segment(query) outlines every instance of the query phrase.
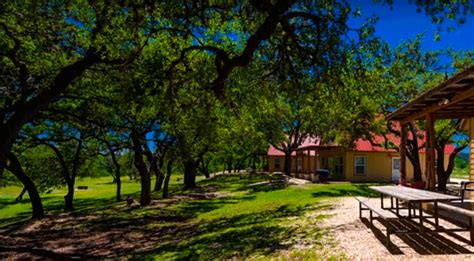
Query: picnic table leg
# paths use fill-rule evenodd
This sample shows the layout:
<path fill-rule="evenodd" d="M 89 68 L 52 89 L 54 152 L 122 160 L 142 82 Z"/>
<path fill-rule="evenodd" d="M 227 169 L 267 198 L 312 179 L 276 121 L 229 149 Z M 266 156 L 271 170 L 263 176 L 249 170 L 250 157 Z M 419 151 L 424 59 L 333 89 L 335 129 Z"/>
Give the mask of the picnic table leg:
<path fill-rule="evenodd" d="M 391 205 L 391 209 L 393 209 L 393 197 L 390 197 Z"/>
<path fill-rule="evenodd" d="M 362 218 L 362 204 L 363 203 L 359 202 L 359 216 L 361 220 Z"/>
<path fill-rule="evenodd" d="M 381 206 L 382 210 L 384 208 L 383 199 L 384 201 L 383 195 L 384 194 L 380 193 L 381 202 Z"/>
<path fill-rule="evenodd" d="M 438 210 L 438 203 L 436 200 L 434 203 L 434 209 L 435 225 L 435 230 L 438 231 L 439 229 L 439 225 Z"/>
<path fill-rule="evenodd" d="M 470 237 L 470 241 L 471 245 L 474 245 L 474 231 L 473 222 L 473 218 L 469 218 L 469 223 Z"/>
<path fill-rule="evenodd" d="M 408 201 L 408 217 L 411 218 L 412 217 L 411 212 L 411 208 L 412 210 L 411 206 L 412 202 L 410 201 Z"/>
<path fill-rule="evenodd" d="M 391 230 L 391 226 L 390 222 L 387 221 L 386 228 L 387 226 L 387 237 L 386 246 L 389 247 L 390 245 L 390 238 Z"/>
<path fill-rule="evenodd" d="M 424 228 L 423 230 L 423 221 L 422 202 L 419 202 L 419 211 L 420 227 L 420 232 L 423 232 Z"/>
<path fill-rule="evenodd" d="M 396 213 L 398 217 L 399 215 L 399 199 L 397 198 L 395 199 L 396 203 Z"/>

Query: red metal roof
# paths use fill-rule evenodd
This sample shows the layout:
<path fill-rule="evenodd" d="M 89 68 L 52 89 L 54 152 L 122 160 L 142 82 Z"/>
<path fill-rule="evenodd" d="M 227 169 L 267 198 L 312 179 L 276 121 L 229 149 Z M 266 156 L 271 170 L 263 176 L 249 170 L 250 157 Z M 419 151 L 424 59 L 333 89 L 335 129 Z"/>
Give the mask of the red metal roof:
<path fill-rule="evenodd" d="M 313 138 L 309 137 L 309 138 L 304 139 L 302 143 L 298 148 L 301 148 L 311 146 L 320 146 L 320 139 L 318 138 Z M 284 156 L 285 154 L 272 146 L 270 146 L 267 153 L 268 156 Z M 315 155 L 315 151 L 314 150 L 310 152 L 313 156 Z M 293 152 L 292 155 L 296 155 L 296 152 Z M 304 153 L 305 154 L 307 154 L 306 150 Z"/>
<path fill-rule="evenodd" d="M 387 149 L 383 147 L 376 145 L 372 145 L 370 141 L 361 138 L 355 141 L 353 150 L 363 152 L 396 152 L 396 149 Z M 315 139 L 309 138 L 304 141 L 298 148 L 302 148 L 310 146 L 319 146 L 323 147 L 320 143 L 320 139 Z M 271 145 L 267 153 L 268 156 L 284 156 L 284 153 L 278 150 Z M 400 137 L 396 136 L 393 134 L 388 134 L 386 137 L 389 142 L 396 144 L 400 144 Z M 372 138 L 374 144 L 383 144 L 385 141 L 384 137 L 379 135 L 374 135 Z M 424 144 L 424 132 L 419 131 L 418 145 L 421 146 Z M 452 153 L 455 149 L 455 146 L 451 144 L 448 144 L 445 149 L 445 153 L 448 154 Z M 425 153 L 425 149 L 421 149 L 419 153 Z M 315 155 L 315 150 L 311 150 L 311 155 Z M 296 156 L 296 151 L 291 154 Z"/>

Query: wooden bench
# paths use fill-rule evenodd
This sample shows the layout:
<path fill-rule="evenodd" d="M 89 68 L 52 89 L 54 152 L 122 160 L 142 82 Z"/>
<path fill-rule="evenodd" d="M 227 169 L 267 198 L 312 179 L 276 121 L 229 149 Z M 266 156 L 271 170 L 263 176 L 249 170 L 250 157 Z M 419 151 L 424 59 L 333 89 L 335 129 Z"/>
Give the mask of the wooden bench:
<path fill-rule="evenodd" d="M 385 225 L 387 232 L 387 241 L 386 243 L 388 247 L 390 243 L 390 234 L 395 233 L 392 228 L 391 224 L 390 223 L 391 221 L 398 220 L 398 216 L 394 213 L 390 211 L 383 209 L 377 204 L 369 202 L 370 201 L 366 198 L 360 197 L 355 197 L 355 198 L 359 203 L 359 216 L 362 220 L 362 211 L 367 210 L 368 210 L 370 214 L 369 215 L 371 224 L 373 224 L 373 218 L 374 220 L 373 214 L 374 212 L 377 216 L 377 220 L 378 218 L 384 226 Z"/>
<path fill-rule="evenodd" d="M 448 210 L 446 211 L 452 212 L 468 217 L 468 227 L 466 227 L 466 231 L 470 231 L 470 237 L 471 245 L 474 245 L 474 228 L 473 224 L 474 212 L 473 210 L 469 210 L 464 208 L 448 204 L 439 202 L 437 203 L 438 209 Z M 429 206 L 434 207 L 434 203 L 428 203 Z M 463 200 L 462 202 L 459 204 L 463 204 Z M 460 203 L 458 202 L 452 202 L 455 203 Z"/>

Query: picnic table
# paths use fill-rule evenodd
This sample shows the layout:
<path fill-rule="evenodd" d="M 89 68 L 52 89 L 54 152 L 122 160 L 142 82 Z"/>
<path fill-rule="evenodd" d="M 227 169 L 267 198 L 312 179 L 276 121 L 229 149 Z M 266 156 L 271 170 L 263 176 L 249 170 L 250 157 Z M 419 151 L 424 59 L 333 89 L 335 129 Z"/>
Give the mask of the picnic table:
<path fill-rule="evenodd" d="M 407 202 L 408 212 L 408 217 L 403 217 L 406 218 L 419 218 L 420 232 L 424 231 L 423 223 L 423 219 L 428 217 L 423 217 L 422 203 L 432 203 L 435 223 L 435 231 L 438 231 L 439 226 L 438 209 L 438 202 L 445 202 L 462 199 L 461 197 L 429 191 L 400 186 L 386 185 L 388 186 L 371 186 L 369 188 L 380 193 L 381 205 L 381 209 L 387 209 L 384 205 L 384 196 L 389 196 L 391 205 L 389 209 L 395 209 L 396 215 L 402 217 L 400 214 L 400 200 Z M 411 212 L 412 208 L 412 205 L 418 205 L 419 213 L 418 217 L 416 217 L 414 209 L 413 210 L 413 217 Z M 393 199 L 395 199 L 395 208 L 393 204 Z"/>
<path fill-rule="evenodd" d="M 387 247 L 390 243 L 390 234 L 405 234 L 418 233 L 422 234 L 431 233 L 446 233 L 470 231 L 470 243 L 474 246 L 474 211 L 471 207 L 467 209 L 457 205 L 469 203 L 460 201 L 462 197 L 428 191 L 401 186 L 370 186 L 369 188 L 380 193 L 380 205 L 375 202 L 370 202 L 367 198 L 355 197 L 359 204 L 359 215 L 362 220 L 362 211 L 369 211 L 371 225 L 374 219 L 376 219 L 386 226 L 387 242 Z M 446 228 L 439 225 L 439 219 L 438 210 L 442 210 L 447 211 L 450 215 L 457 214 L 468 218 L 468 226 L 466 227 L 461 225 L 456 228 Z M 419 229 L 415 230 L 411 229 L 410 226 L 403 226 L 399 219 L 419 219 Z M 435 218 L 434 230 L 423 226 L 423 219 Z M 408 216 L 402 216 L 400 213 L 400 199 L 406 203 L 408 210 Z M 422 205 L 424 203 L 431 208 L 431 216 L 424 216 Z M 390 207 L 384 207 L 384 197 L 390 197 Z M 418 217 L 414 208 L 412 217 L 411 206 L 418 204 L 419 213 Z M 378 217 L 373 217 L 374 213 Z M 395 198 L 395 207 L 393 200 Z"/>

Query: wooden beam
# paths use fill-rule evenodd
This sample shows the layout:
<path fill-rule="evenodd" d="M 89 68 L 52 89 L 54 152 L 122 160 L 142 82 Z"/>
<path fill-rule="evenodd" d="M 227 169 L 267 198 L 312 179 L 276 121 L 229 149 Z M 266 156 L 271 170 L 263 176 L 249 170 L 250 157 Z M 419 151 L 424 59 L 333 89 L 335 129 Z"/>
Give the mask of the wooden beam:
<path fill-rule="evenodd" d="M 428 98 L 441 92 L 446 93 L 453 93 L 448 88 L 454 88 L 458 87 L 458 85 L 462 84 L 466 84 L 461 81 L 464 79 L 470 79 L 474 77 L 474 66 L 471 66 L 463 71 L 458 73 L 452 77 L 433 88 L 427 91 L 419 96 L 415 99 L 403 106 L 398 109 L 387 116 L 387 120 L 404 120 L 400 116 L 405 113 L 407 109 L 412 108 L 412 106 L 422 103 L 425 98 Z"/>
<path fill-rule="evenodd" d="M 437 119 L 456 119 L 454 118 L 463 119 L 470 118 L 474 117 L 474 111 L 470 111 L 472 112 L 454 113 L 441 113 L 433 115 L 434 118 Z"/>
<path fill-rule="evenodd" d="M 425 167 L 425 174 L 427 182 L 427 189 L 434 191 L 436 187 L 435 168 L 435 135 L 434 124 L 435 120 L 432 114 L 426 114 L 426 144 Z"/>
<path fill-rule="evenodd" d="M 407 125 L 405 124 L 401 124 L 401 135 L 400 154 L 400 165 L 401 163 L 400 170 L 401 174 L 400 179 L 400 184 L 405 185 L 407 181 L 406 164 L 406 150 L 408 134 Z"/>
<path fill-rule="evenodd" d="M 474 96 L 474 88 L 471 88 L 466 91 L 463 92 L 456 95 L 446 103 L 444 104 L 434 104 L 425 109 L 411 115 L 399 121 L 403 124 L 405 124 L 412 121 L 422 119 L 426 114 L 430 114 L 434 113 L 439 110 L 450 106 L 460 102 Z"/>

